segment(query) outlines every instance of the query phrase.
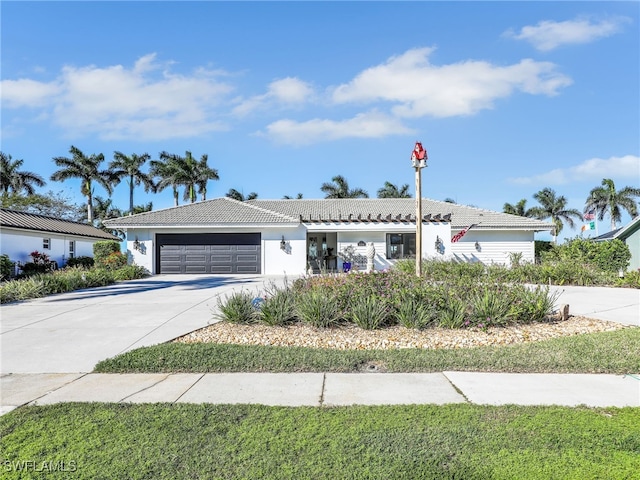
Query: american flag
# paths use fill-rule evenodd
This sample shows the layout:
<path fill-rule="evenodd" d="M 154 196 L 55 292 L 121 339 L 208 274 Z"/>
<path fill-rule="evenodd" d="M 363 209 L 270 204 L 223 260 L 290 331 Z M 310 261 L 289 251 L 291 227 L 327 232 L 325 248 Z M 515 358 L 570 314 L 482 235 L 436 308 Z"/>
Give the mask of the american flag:
<path fill-rule="evenodd" d="M 587 220 L 594 220 L 595 218 L 595 209 L 591 209 L 584 213 L 584 219 Z"/>
<path fill-rule="evenodd" d="M 477 225 L 478 224 L 473 224 L 468 227 L 464 229 L 452 237 L 451 242 L 452 243 L 458 242 L 471 228 Z"/>

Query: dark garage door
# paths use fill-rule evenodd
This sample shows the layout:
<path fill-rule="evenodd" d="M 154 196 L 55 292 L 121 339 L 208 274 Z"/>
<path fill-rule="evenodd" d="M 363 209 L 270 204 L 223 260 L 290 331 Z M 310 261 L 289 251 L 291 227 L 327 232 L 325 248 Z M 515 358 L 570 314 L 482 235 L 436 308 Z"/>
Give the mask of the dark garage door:
<path fill-rule="evenodd" d="M 261 235 L 258 233 L 242 234 L 160 234 L 156 235 L 157 260 L 156 271 L 163 274 L 261 274 Z"/>

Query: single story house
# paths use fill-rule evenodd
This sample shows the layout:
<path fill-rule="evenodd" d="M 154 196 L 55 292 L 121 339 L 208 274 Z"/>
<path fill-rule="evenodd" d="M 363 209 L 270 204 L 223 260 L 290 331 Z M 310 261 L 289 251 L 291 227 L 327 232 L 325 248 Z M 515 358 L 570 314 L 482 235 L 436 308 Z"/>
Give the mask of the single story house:
<path fill-rule="evenodd" d="M 46 254 L 60 267 L 64 266 L 69 258 L 84 256 L 93 257 L 93 244 L 98 241 L 112 240 L 120 242 L 121 238 L 87 224 L 36 214 L 1 208 L 0 213 L 0 254 L 8 255 L 9 259 L 14 262 L 26 263 L 32 261 L 30 254 L 35 251 Z"/>
<path fill-rule="evenodd" d="M 618 239 L 624 242 L 629 248 L 631 255 L 630 264 L 627 270 L 636 270 L 640 269 L 640 216 L 638 216 L 633 219 L 625 226 L 594 238 L 594 241 L 609 241 L 614 239 Z"/>
<path fill-rule="evenodd" d="M 388 268 L 398 259 L 416 257 L 416 199 L 298 199 L 238 201 L 224 197 L 191 204 L 107 220 L 104 225 L 125 231 L 127 235 L 127 248 L 135 263 L 155 274 L 173 273 L 295 275 L 323 269 L 340 270 L 345 259 L 341 252 L 350 247 L 354 253 L 354 269 L 366 269 L 368 247 L 373 244 L 375 250 L 374 263 L 377 270 Z M 553 223 L 423 198 L 420 220 L 422 224 L 422 258 L 458 259 L 462 261 L 508 264 L 511 252 L 521 255 L 521 261 L 534 261 L 534 232 L 553 230 Z M 452 242 L 452 236 L 472 226 L 458 242 Z"/>

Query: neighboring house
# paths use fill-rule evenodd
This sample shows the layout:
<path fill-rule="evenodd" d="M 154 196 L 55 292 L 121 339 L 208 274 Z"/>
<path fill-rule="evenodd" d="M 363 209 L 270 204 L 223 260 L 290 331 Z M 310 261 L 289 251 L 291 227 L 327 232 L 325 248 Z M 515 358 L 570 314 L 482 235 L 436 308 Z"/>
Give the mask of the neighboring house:
<path fill-rule="evenodd" d="M 69 258 L 84 256 L 93 256 L 93 244 L 98 241 L 113 240 L 120 242 L 121 239 L 90 225 L 56 218 L 42 215 L 6 209 L 0 209 L 0 254 L 7 254 L 11 261 L 25 263 L 32 261 L 30 254 L 35 251 L 47 254 L 51 260 L 56 262 L 59 267 L 64 266 Z"/>
<path fill-rule="evenodd" d="M 398 258 L 416 258 L 416 199 L 326 199 L 256 200 L 241 202 L 225 197 L 104 221 L 106 226 L 127 231 L 127 247 L 135 263 L 146 268 L 154 274 L 181 273 L 252 274 L 275 275 L 288 274 L 297 275 L 322 269 L 340 270 L 342 265 L 341 251 L 352 246 L 356 254 L 354 262 L 356 270 L 366 268 L 366 249 L 372 242 L 375 248 L 375 269 L 380 270 L 390 267 Z M 534 232 L 554 229 L 551 223 L 470 207 L 424 199 L 422 207 L 422 257 L 506 264 L 510 253 L 522 254 L 522 261 L 534 261 Z M 472 224 L 477 224 L 457 242 L 451 243 L 451 236 Z"/>
<path fill-rule="evenodd" d="M 594 238 L 594 241 L 607 241 L 615 239 L 618 239 L 622 241 L 628 246 L 631 253 L 630 265 L 629 265 L 628 270 L 635 270 L 640 269 L 640 216 L 638 216 L 633 219 L 625 226 Z"/>

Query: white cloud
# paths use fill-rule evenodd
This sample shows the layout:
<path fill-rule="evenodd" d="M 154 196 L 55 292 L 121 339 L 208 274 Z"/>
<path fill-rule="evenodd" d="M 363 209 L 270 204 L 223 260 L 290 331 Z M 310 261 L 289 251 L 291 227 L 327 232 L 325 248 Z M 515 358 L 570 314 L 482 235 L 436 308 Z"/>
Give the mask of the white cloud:
<path fill-rule="evenodd" d="M 619 32 L 624 24 L 631 20 L 626 17 L 615 17 L 598 21 L 593 21 L 587 18 L 578 18 L 562 22 L 548 21 L 542 21 L 534 26 L 524 26 L 518 34 L 511 30 L 505 32 L 505 36 L 527 41 L 540 51 L 549 51 L 563 45 L 574 44 L 584 44 L 592 42 L 598 39 L 610 36 Z"/>
<path fill-rule="evenodd" d="M 247 114 L 257 109 L 272 106 L 284 106 L 289 107 L 302 105 L 311 99 L 314 95 L 314 91 L 311 85 L 295 77 L 288 77 L 270 83 L 265 94 L 255 96 L 242 100 L 240 104 L 234 108 L 233 113 L 242 116 Z"/>
<path fill-rule="evenodd" d="M 518 177 L 509 179 L 510 183 L 525 185 L 560 185 L 577 182 L 593 180 L 600 180 L 603 178 L 628 178 L 636 183 L 640 177 L 640 157 L 632 155 L 628 155 L 620 157 L 611 157 L 607 159 L 595 158 L 587 160 L 576 166 L 562 169 L 555 169 L 548 172 L 530 177 Z"/>
<path fill-rule="evenodd" d="M 400 56 L 392 57 L 385 63 L 365 70 L 348 83 L 336 87 L 331 94 L 335 103 L 368 103 L 382 101 L 394 103 L 393 114 L 402 117 L 420 117 L 424 116 L 443 117 L 474 114 L 481 110 L 492 108 L 495 100 L 510 96 L 517 90 L 531 94 L 556 95 L 558 90 L 571 84 L 571 78 L 556 72 L 555 64 L 526 59 L 509 66 L 498 66 L 482 61 L 468 61 L 442 66 L 430 65 L 428 58 L 434 49 L 430 48 L 411 49 Z"/>
<path fill-rule="evenodd" d="M 339 121 L 323 119 L 314 119 L 303 122 L 299 122 L 287 119 L 277 121 L 268 125 L 266 135 L 280 143 L 296 145 L 306 145 L 326 141 L 331 141 L 346 138 L 373 138 L 396 134 L 414 133 L 411 129 L 404 126 L 399 120 L 376 111 L 364 112 L 350 119 Z"/>
<path fill-rule="evenodd" d="M 55 82 L 50 83 L 40 82 L 29 79 L 21 79 L 17 80 L 4 80 L 0 82 L 0 88 L 2 103 L 3 107 L 12 108 L 18 108 L 22 106 L 31 107 L 39 107 L 44 106 L 50 103 L 52 98 L 61 91 L 61 86 Z"/>
<path fill-rule="evenodd" d="M 155 62 L 155 53 L 141 57 L 130 70 L 120 64 L 102 68 L 94 66 L 80 67 L 66 66 L 55 81 L 48 83 L 35 82 L 31 80 L 2 81 L 3 98 L 9 107 L 32 106 L 49 107 L 53 122 L 72 134 L 96 133 L 103 139 L 124 138 L 149 139 L 188 137 L 223 128 L 220 122 L 211 119 L 214 109 L 231 90 L 230 86 L 218 81 L 216 73 L 200 69 L 190 75 L 172 74 L 168 64 L 161 65 Z"/>

